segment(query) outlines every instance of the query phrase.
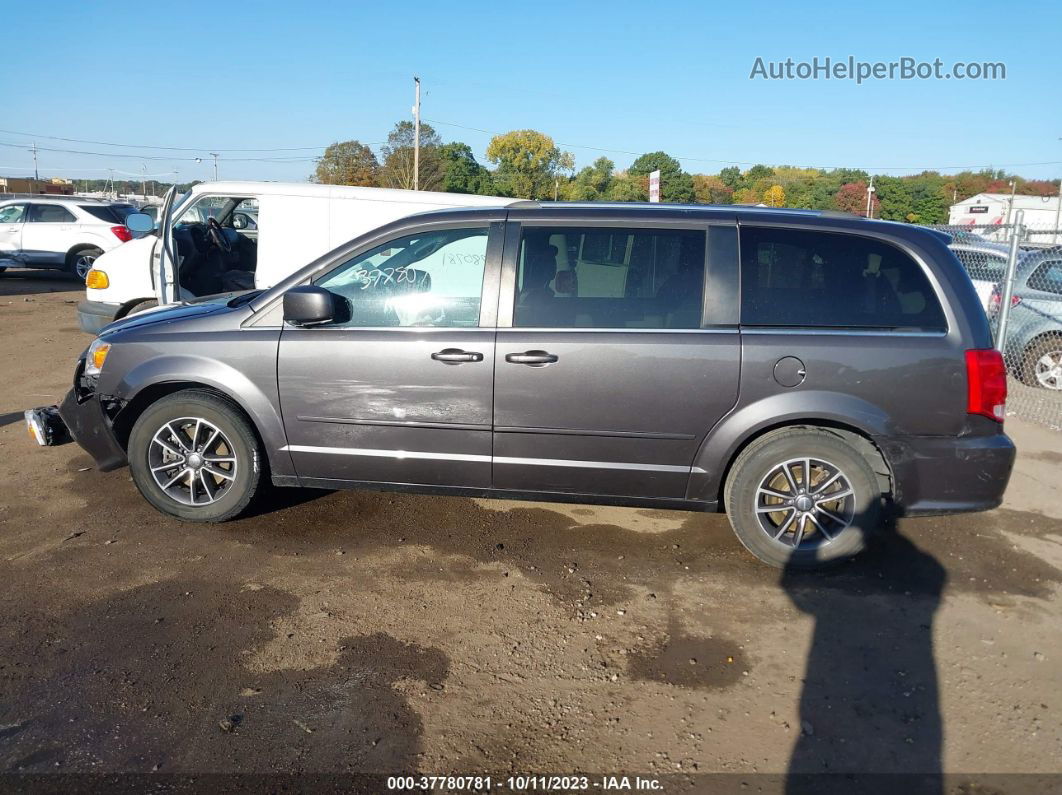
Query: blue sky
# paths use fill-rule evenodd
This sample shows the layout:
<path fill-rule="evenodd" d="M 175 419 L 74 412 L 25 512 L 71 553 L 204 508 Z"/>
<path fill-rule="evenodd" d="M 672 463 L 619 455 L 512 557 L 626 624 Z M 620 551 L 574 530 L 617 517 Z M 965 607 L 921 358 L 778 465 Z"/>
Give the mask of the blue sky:
<path fill-rule="evenodd" d="M 111 153 L 107 156 L 40 151 L 42 176 L 106 177 L 107 169 L 205 179 L 213 172 L 207 151 L 317 146 L 294 152 L 221 153 L 221 178 L 305 179 L 313 162 L 249 162 L 238 157 L 310 158 L 335 139 L 380 143 L 396 121 L 410 117 L 413 73 L 423 78 L 422 113 L 446 140 L 465 140 L 481 158 L 491 135 L 452 124 L 494 132 L 530 127 L 550 134 L 584 166 L 604 153 L 623 168 L 640 152 L 662 150 L 682 158 L 687 171 L 713 173 L 725 165 L 753 163 L 858 167 L 901 174 L 927 167 L 997 166 L 1034 178 L 1062 177 L 1062 106 L 1059 85 L 1062 57 L 1062 4 L 1044 1 L 999 6 L 894 2 L 690 3 L 298 3 L 255 2 L 167 7 L 167 3 L 14 3 L 5 5 L 2 113 L 0 145 L 0 175 L 24 175 L 33 166 L 25 133 L 126 144 L 199 148 L 179 153 L 37 139 L 38 147 Z M 753 61 L 851 56 L 866 60 L 1003 61 L 1008 69 L 1006 81 L 751 81 Z"/>

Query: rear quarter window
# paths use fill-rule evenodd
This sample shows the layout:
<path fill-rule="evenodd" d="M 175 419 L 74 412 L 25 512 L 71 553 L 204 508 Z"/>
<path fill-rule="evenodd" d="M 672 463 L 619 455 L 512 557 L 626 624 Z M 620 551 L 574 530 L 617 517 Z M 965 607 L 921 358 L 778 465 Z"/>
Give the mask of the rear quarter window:
<path fill-rule="evenodd" d="M 1006 262 L 1004 256 L 978 250 L 964 249 L 953 249 L 954 254 L 972 279 L 983 281 L 1000 282 L 1003 278 Z"/>
<path fill-rule="evenodd" d="M 80 204 L 78 208 L 101 221 L 118 224 L 123 222 L 111 207 L 103 205 L 95 205 L 81 206 Z"/>
<path fill-rule="evenodd" d="M 946 320 L 937 296 L 921 266 L 899 248 L 877 240 L 853 234 L 747 226 L 741 228 L 741 321 L 744 325 L 856 329 L 946 330 Z"/>
<path fill-rule="evenodd" d="M 1030 275 L 1026 284 L 1033 289 L 1051 293 L 1062 296 L 1062 260 L 1052 260 L 1041 263 Z"/>

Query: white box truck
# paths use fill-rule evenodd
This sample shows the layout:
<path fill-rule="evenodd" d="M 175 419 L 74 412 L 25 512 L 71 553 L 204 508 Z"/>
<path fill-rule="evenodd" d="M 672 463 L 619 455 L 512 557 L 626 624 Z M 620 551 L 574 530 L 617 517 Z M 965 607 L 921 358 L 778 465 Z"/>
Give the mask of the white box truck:
<path fill-rule="evenodd" d="M 86 300 L 78 305 L 79 324 L 84 331 L 95 334 L 111 322 L 132 313 L 218 293 L 270 287 L 324 253 L 372 229 L 414 213 L 457 207 L 502 206 L 519 200 L 479 195 L 296 183 L 216 182 L 199 184 L 178 198 L 172 188 L 159 212 L 156 230 L 98 257 L 86 279 Z"/>

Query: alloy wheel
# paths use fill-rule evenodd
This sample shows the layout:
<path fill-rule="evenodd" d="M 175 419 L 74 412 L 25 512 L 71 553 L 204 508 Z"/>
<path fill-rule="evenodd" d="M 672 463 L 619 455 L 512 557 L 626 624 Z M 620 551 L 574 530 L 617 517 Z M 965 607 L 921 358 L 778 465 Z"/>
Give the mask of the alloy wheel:
<path fill-rule="evenodd" d="M 775 541 L 795 549 L 829 544 L 851 525 L 855 515 L 855 493 L 848 477 L 839 467 L 823 459 L 806 457 L 782 462 L 771 469 L 760 482 L 754 498 L 754 510 L 761 529 Z"/>
<path fill-rule="evenodd" d="M 238 462 L 232 445 L 224 433 L 215 425 L 204 419 L 196 417 L 186 417 L 169 421 L 156 431 L 148 448 L 148 467 L 157 486 L 170 498 L 183 505 L 202 506 L 214 503 L 225 495 L 236 479 Z"/>
<path fill-rule="evenodd" d="M 1037 381 L 1042 387 L 1058 391 L 1062 389 L 1062 350 L 1052 350 L 1044 353 L 1035 363 L 1035 376 Z"/>
<path fill-rule="evenodd" d="M 87 274 L 92 268 L 97 257 L 93 254 L 78 254 L 75 260 L 75 269 L 77 276 L 83 280 L 87 278 Z"/>

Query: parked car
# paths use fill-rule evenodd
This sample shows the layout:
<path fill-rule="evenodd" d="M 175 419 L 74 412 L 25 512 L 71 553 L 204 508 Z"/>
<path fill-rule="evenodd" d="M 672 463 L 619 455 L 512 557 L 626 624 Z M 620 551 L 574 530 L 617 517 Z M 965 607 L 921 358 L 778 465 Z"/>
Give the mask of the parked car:
<path fill-rule="evenodd" d="M 1062 391 L 1062 249 L 1056 247 L 1027 254 L 1018 262 L 1008 318 L 1004 355 L 1009 371 L 1025 384 L 1055 391 Z M 988 311 L 994 329 L 998 320 L 1003 285 L 996 285 L 990 297 Z"/>
<path fill-rule="evenodd" d="M 38 198 L 0 201 L 0 272 L 9 267 L 63 269 L 84 279 L 97 258 L 131 239 L 132 235 L 118 209 L 110 203 L 90 199 L 42 195 Z"/>
<path fill-rule="evenodd" d="M 157 231 L 99 259 L 86 281 L 86 300 L 78 305 L 79 324 L 84 331 L 95 334 L 112 321 L 143 310 L 217 293 L 257 287 L 269 287 L 331 249 L 379 225 L 413 213 L 452 207 L 499 205 L 499 197 L 344 186 L 250 182 L 214 182 L 195 185 L 190 192 L 178 198 L 172 189 L 154 220 Z"/>
<path fill-rule="evenodd" d="M 976 294 L 942 234 L 917 227 L 802 211 L 647 204 L 521 204 L 508 207 L 470 208 L 408 216 L 360 236 L 265 289 L 139 314 L 111 325 L 78 359 L 73 389 L 59 408 L 28 412 L 31 430 L 43 444 L 70 432 L 105 472 L 128 463 L 141 494 L 161 512 L 184 520 L 217 522 L 241 515 L 264 485 L 379 489 L 725 511 L 739 539 L 755 556 L 775 566 L 811 567 L 855 554 L 889 514 L 914 515 L 986 510 L 1001 504 L 1015 450 L 1002 428 L 1007 379 Z"/>
<path fill-rule="evenodd" d="M 953 243 L 950 247 L 966 270 L 972 281 L 983 308 L 987 311 L 993 290 L 999 282 L 1003 279 L 1009 254 L 1009 246 L 1004 243 L 983 242 L 973 242 Z"/>

